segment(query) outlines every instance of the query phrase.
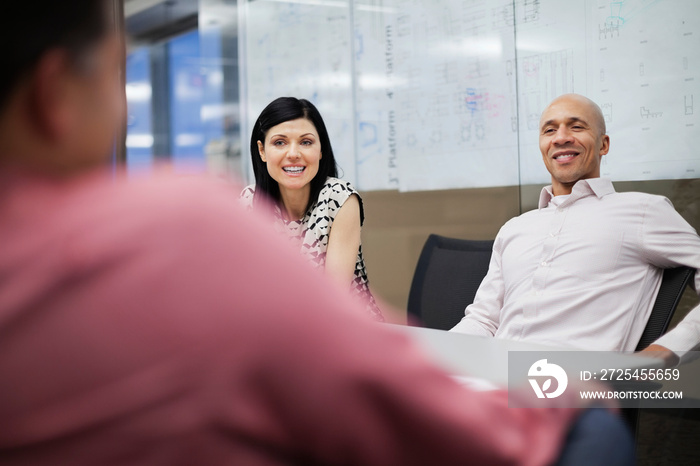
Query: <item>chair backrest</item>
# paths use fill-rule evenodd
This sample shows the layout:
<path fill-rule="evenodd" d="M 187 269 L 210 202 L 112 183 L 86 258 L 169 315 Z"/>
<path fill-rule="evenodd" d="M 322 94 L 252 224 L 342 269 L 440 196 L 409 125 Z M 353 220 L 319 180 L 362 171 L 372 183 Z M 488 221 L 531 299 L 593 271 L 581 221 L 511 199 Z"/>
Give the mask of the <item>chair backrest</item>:
<path fill-rule="evenodd" d="M 662 283 L 658 293 L 648 321 L 635 351 L 640 351 L 659 338 L 667 329 L 674 313 L 679 303 L 685 289 L 694 277 L 695 269 L 687 267 L 664 269 Z"/>
<path fill-rule="evenodd" d="M 477 289 L 487 273 L 492 251 L 493 241 L 474 241 L 450 238 L 431 234 L 426 241 L 416 267 L 409 295 L 408 306 L 409 319 L 412 315 L 417 320 L 417 324 L 430 328 L 448 330 L 458 323 L 464 315 L 465 308 L 473 302 Z"/>

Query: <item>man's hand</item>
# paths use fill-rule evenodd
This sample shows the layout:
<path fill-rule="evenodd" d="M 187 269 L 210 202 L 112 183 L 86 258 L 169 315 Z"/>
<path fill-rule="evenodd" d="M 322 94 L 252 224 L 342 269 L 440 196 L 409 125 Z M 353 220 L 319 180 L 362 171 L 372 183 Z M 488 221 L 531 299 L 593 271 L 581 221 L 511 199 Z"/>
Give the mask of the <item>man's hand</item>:
<path fill-rule="evenodd" d="M 659 358 L 663 360 L 665 367 L 673 367 L 679 364 L 680 359 L 674 352 L 663 346 L 655 344 L 652 344 L 640 352 L 640 355 Z"/>

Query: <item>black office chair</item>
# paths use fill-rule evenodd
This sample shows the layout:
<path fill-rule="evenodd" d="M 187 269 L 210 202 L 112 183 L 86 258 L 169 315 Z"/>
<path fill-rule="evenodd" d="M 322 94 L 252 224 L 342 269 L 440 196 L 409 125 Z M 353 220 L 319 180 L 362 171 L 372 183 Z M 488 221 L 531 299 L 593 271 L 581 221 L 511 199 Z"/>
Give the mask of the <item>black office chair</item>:
<path fill-rule="evenodd" d="M 664 334 L 668 327 L 685 289 L 694 277 L 695 269 L 687 267 L 664 269 L 662 282 L 648 321 L 635 351 L 640 351 L 648 346 Z"/>
<path fill-rule="evenodd" d="M 431 234 L 426 241 L 417 264 L 410 291 L 407 308 L 410 320 L 418 321 L 409 323 L 436 329 L 448 330 L 458 323 L 464 315 L 465 308 L 472 303 L 479 285 L 487 273 L 492 251 L 493 241 L 474 241 L 451 238 Z"/>
<path fill-rule="evenodd" d="M 692 280 L 696 271 L 688 267 L 678 267 L 664 270 L 661 285 L 653 306 L 650 316 L 635 351 L 640 351 L 655 341 L 665 333 L 686 288 Z M 636 438 L 638 428 L 639 408 L 624 408 L 621 413 Z"/>

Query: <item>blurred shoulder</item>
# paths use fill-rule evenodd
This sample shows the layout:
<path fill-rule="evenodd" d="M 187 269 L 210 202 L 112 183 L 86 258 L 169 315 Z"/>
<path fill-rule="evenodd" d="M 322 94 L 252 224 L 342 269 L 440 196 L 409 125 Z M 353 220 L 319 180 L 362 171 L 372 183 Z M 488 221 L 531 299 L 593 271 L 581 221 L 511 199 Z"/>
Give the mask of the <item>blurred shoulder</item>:
<path fill-rule="evenodd" d="M 121 187 L 124 202 L 134 202 L 139 198 L 144 208 L 152 212 L 154 208 L 159 207 L 163 209 L 164 214 L 170 214 L 172 210 L 178 211 L 182 214 L 195 212 L 202 209 L 233 206 L 238 206 L 236 193 L 239 191 L 240 187 L 225 180 L 207 176 L 179 176 L 166 173 L 162 174 L 156 174 L 148 178 L 136 180 L 126 180 L 122 182 Z"/>
<path fill-rule="evenodd" d="M 203 176 L 185 176 L 166 173 L 155 173 L 149 176 L 137 177 L 118 176 L 113 180 L 95 179 L 87 181 L 76 187 L 74 195 L 68 204 L 80 215 L 73 224 L 83 232 L 90 231 L 95 238 L 110 237 L 116 240 L 119 235 L 125 241 L 128 237 L 142 241 L 159 238 L 171 241 L 178 237 L 183 237 L 204 225 L 222 225 L 238 219 L 244 210 L 239 204 L 237 194 L 241 188 L 219 178 Z"/>

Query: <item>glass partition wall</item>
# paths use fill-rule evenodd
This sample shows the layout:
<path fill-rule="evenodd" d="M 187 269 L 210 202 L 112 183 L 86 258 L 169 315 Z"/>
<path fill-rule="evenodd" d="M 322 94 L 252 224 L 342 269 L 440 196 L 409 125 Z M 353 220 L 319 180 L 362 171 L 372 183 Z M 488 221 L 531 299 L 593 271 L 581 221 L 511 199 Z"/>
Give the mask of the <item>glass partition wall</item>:
<path fill-rule="evenodd" d="M 126 147 L 126 163 L 130 173 L 148 172 L 158 162 L 167 162 L 180 172 L 212 172 L 224 175 L 235 175 L 241 172 L 240 152 L 238 63 L 237 54 L 237 18 L 235 6 L 222 1 L 220 10 L 207 12 L 206 2 L 191 0 L 159 2 L 133 0 L 127 3 L 126 25 L 131 44 L 128 51 L 126 67 L 126 88 L 128 109 Z"/>

